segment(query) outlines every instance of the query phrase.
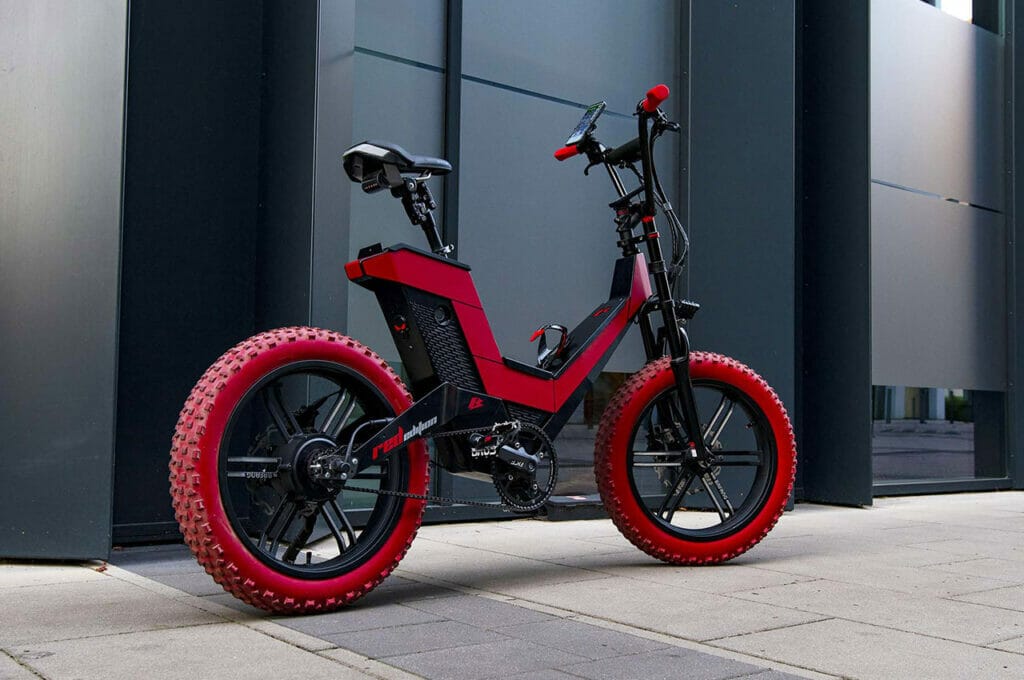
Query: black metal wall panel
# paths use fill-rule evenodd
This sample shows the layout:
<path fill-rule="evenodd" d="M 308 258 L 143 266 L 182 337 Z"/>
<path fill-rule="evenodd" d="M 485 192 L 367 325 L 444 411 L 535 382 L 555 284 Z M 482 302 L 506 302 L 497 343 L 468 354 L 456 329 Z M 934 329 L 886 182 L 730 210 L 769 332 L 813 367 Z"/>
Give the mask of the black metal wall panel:
<path fill-rule="evenodd" d="M 1008 360 L 1009 385 L 1007 410 L 1009 419 L 1008 472 L 1015 488 L 1024 488 L 1024 401 L 1019 392 L 1019 386 L 1024 384 L 1024 293 L 1024 277 L 1018 273 L 1024 268 L 1024 239 L 1019 238 L 1024 231 L 1024 11 L 1017 11 L 1014 3 L 1006 3 L 1005 27 L 1007 46 L 1007 88 L 1011 93 L 1009 121 L 1012 132 L 1008 141 L 1008 153 L 1012 163 L 1008 186 L 1012 199 L 1008 204 L 1008 222 L 1012 239 L 1009 245 L 1009 263 L 1008 311 L 1010 356 Z"/>
<path fill-rule="evenodd" d="M 0 483 L 0 557 L 105 558 L 110 550 L 110 534 L 121 211 L 123 118 L 127 8 L 126 0 L 99 0 L 87 3 L 1 1 L 0 6 L 0 289 L 0 427 L 4 444 L 0 459 L 4 471 Z"/>
<path fill-rule="evenodd" d="M 308 2 L 298 3 L 269 2 L 264 6 L 263 53 L 264 84 L 261 114 L 260 201 L 261 206 L 257 249 L 256 328 L 262 330 L 277 327 L 310 323 L 312 311 L 313 188 L 316 127 L 317 40 L 319 3 Z"/>
<path fill-rule="evenodd" d="M 345 218 L 349 215 L 352 184 L 343 170 L 341 155 L 352 144 L 354 62 L 356 7 L 354 0 L 344 0 L 320 4 L 316 27 L 315 112 L 313 133 L 315 144 L 313 163 L 312 192 L 311 290 L 310 321 L 313 325 L 343 331 L 347 320 L 348 282 L 342 267 L 350 259 L 348 251 L 349 235 Z M 382 108 L 394 104 L 382 101 L 377 104 Z"/>
<path fill-rule="evenodd" d="M 178 6 L 157 0 L 133 0 L 131 5 L 126 126 L 125 183 L 118 388 L 119 392 L 114 517 L 117 543 L 179 536 L 168 495 L 166 465 L 171 434 L 181 405 L 198 377 L 223 351 L 253 333 L 256 248 L 258 220 L 259 115 L 262 81 L 262 13 L 260 4 L 244 0 L 203 4 L 183 13 Z"/>
<path fill-rule="evenodd" d="M 690 147 L 689 210 L 691 233 L 690 295 L 704 306 L 691 325 L 694 347 L 727 354 L 751 366 L 774 387 L 793 415 L 795 387 L 796 286 L 795 275 L 795 97 L 796 23 L 795 2 L 692 2 L 690 17 Z"/>
<path fill-rule="evenodd" d="M 858 0 L 802 3 L 802 136 L 800 141 L 802 164 L 801 247 L 801 411 L 800 472 L 805 499 L 852 504 L 871 504 L 872 494 L 870 407 L 870 84 L 869 77 L 870 39 L 868 3 Z"/>

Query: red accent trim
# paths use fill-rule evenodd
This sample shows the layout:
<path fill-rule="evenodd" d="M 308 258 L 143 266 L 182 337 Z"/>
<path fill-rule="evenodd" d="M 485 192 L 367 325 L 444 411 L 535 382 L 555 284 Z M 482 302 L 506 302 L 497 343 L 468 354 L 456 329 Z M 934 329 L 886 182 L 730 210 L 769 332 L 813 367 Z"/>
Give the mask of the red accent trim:
<path fill-rule="evenodd" d="M 652 240 L 658 238 L 660 236 L 659 232 L 655 231 L 652 232 L 646 235 L 647 240 Z"/>
<path fill-rule="evenodd" d="M 652 290 L 645 257 L 643 254 L 637 254 L 635 261 L 633 275 L 632 290 L 628 306 L 630 319 L 638 312 L 640 308 L 652 294 Z"/>
<path fill-rule="evenodd" d="M 345 264 L 344 269 L 348 279 L 354 281 L 364 276 L 359 260 L 354 260 Z"/>
<path fill-rule="evenodd" d="M 599 337 L 595 339 L 555 382 L 555 408 L 556 412 L 568 400 L 576 389 L 586 378 L 596 364 L 622 332 L 627 328 L 631 318 L 628 304 L 622 307 L 618 315 L 611 320 Z"/>
<path fill-rule="evenodd" d="M 544 328 L 540 328 L 533 333 L 530 337 L 530 341 L 531 343 L 535 341 L 544 334 Z"/>
<path fill-rule="evenodd" d="M 596 340 L 555 380 L 530 375 L 509 367 L 504 362 L 481 304 L 469 271 L 412 251 L 399 250 L 383 252 L 346 265 L 346 273 L 352 278 L 353 274 L 397 282 L 449 299 L 465 335 L 469 350 L 475 361 L 485 389 L 489 395 L 551 413 L 557 411 L 580 385 L 651 294 L 651 288 L 644 255 L 635 255 L 632 290 L 629 300 Z"/>
<path fill-rule="evenodd" d="M 445 298 L 479 307 L 481 304 L 469 271 L 409 250 L 383 251 L 359 261 L 366 276 L 393 281 L 435 294 Z"/>
<path fill-rule="evenodd" d="M 654 221 L 654 217 L 652 216 L 645 216 L 642 218 L 642 222 L 646 224 L 647 223 L 653 223 Z"/>
<path fill-rule="evenodd" d="M 478 397 L 472 397 L 469 402 L 468 406 L 469 410 L 476 410 L 484 406 L 484 401 Z M 489 441 L 489 437 L 484 441 Z"/>
<path fill-rule="evenodd" d="M 644 110 L 649 113 L 653 113 L 657 110 L 661 103 L 669 97 L 670 91 L 668 87 L 662 83 L 652 88 L 648 91 L 642 105 Z"/>
<path fill-rule="evenodd" d="M 552 413 L 557 410 L 554 394 L 555 381 L 526 374 L 510 368 L 503 363 L 476 357 L 476 363 L 486 390 L 489 395 Z M 564 373 L 560 381 L 566 378 Z"/>
<path fill-rule="evenodd" d="M 482 309 L 455 302 L 453 307 L 463 331 L 471 354 L 475 357 L 501 362 L 502 358 L 486 316 Z"/>
<path fill-rule="evenodd" d="M 580 153 L 578 146 L 574 145 L 572 146 L 567 146 L 560 148 L 554 152 L 554 156 L 559 162 L 575 156 Z"/>

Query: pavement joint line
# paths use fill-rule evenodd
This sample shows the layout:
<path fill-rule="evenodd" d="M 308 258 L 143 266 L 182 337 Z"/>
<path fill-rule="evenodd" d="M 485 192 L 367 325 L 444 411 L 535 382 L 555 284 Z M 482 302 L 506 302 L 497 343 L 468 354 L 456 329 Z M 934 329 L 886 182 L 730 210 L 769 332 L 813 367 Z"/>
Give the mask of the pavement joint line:
<path fill-rule="evenodd" d="M 678 637 L 632 625 L 626 625 L 612 620 L 595 617 L 584 613 L 534 602 L 526 599 L 513 597 L 438 579 L 403 569 L 402 577 L 430 585 L 452 588 L 466 594 L 511 604 L 554 616 L 561 619 L 573 620 L 601 628 L 642 638 L 672 646 L 700 652 L 714 656 L 762 666 L 765 660 L 770 662 L 772 668 L 788 673 L 799 674 L 813 680 L 833 680 L 839 677 L 810 669 L 717 647 L 700 642 Z M 762 633 L 776 628 L 754 631 L 743 634 Z M 836 617 L 826 617 L 819 620 L 804 623 L 815 623 Z M 785 628 L 791 626 L 779 626 Z"/>
<path fill-rule="evenodd" d="M 41 678 L 44 680 L 49 680 L 48 676 L 44 675 L 39 671 L 24 662 L 18 657 L 12 654 L 6 649 L 0 649 L 0 652 L 11 659 L 16 664 L 35 676 Z"/>
<path fill-rule="evenodd" d="M 417 680 L 425 677 L 385 663 L 379 660 L 369 658 L 344 648 L 339 647 L 315 653 L 319 656 L 358 671 L 372 675 L 383 680 Z"/>

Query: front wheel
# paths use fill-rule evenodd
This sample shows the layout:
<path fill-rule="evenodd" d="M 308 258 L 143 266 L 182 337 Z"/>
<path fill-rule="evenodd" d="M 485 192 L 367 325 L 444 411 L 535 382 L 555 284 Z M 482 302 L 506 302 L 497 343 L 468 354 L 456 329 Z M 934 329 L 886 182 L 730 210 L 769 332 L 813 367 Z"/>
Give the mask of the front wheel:
<path fill-rule="evenodd" d="M 359 493 L 322 481 L 317 458 L 366 442 L 384 420 L 406 410 L 413 400 L 399 378 L 379 356 L 353 339 L 322 329 L 295 327 L 268 331 L 244 341 L 220 357 L 197 382 L 181 412 L 171 446 L 170 483 L 175 514 L 187 544 L 208 573 L 229 592 L 248 603 L 271 611 L 293 613 L 330 610 L 351 602 L 375 587 L 397 566 L 419 528 L 425 502 L 395 494 L 425 494 L 429 454 L 420 440 L 356 474 L 354 486 L 393 493 Z"/>
<path fill-rule="evenodd" d="M 603 502 L 619 531 L 638 548 L 657 558 L 675 564 L 711 564 L 731 559 L 753 547 L 770 531 L 787 505 L 795 473 L 795 442 L 791 423 L 779 398 L 763 379 L 740 362 L 717 354 L 694 352 L 690 353 L 690 373 L 702 432 L 686 433 L 679 394 L 668 356 L 649 363 L 617 390 L 602 419 L 596 440 L 595 473 Z M 701 465 L 688 456 L 688 445 L 701 435 L 713 459 Z"/>

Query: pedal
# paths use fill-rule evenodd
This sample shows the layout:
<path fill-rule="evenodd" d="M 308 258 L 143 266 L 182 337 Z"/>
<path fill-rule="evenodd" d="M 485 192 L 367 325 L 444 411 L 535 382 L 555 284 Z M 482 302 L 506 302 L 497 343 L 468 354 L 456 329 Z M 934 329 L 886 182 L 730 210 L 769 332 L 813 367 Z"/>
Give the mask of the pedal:
<path fill-rule="evenodd" d="M 544 369 L 548 368 L 559 359 L 561 359 L 568 344 L 568 329 L 562 325 L 556 324 L 547 324 L 533 333 L 530 338 L 530 343 L 540 339 L 538 347 L 537 366 Z M 560 337 L 557 346 L 553 348 L 548 348 L 546 332 L 552 330 L 560 333 Z"/>
<path fill-rule="evenodd" d="M 676 300 L 675 305 L 677 317 L 688 320 L 692 319 L 700 308 L 700 304 L 689 300 Z"/>

